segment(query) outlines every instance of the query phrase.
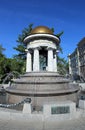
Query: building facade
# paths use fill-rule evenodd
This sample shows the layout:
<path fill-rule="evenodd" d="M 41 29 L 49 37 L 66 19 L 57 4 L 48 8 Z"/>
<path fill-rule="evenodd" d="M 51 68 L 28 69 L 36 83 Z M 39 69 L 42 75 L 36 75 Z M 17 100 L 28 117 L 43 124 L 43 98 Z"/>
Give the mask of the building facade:
<path fill-rule="evenodd" d="M 80 72 L 81 76 L 85 77 L 85 36 L 78 44 L 79 57 L 80 65 Z"/>
<path fill-rule="evenodd" d="M 69 54 L 69 56 L 70 62 L 69 60 L 70 64 L 69 69 L 69 74 L 73 75 L 74 74 L 79 74 L 78 65 L 78 61 L 77 48 L 76 48 L 74 52 L 71 54 Z"/>
<path fill-rule="evenodd" d="M 77 75 L 81 77 L 82 78 L 84 78 L 85 76 L 85 36 L 77 45 L 77 47 L 73 53 L 71 54 L 69 54 L 68 58 L 69 56 L 69 74 L 73 76 Z"/>

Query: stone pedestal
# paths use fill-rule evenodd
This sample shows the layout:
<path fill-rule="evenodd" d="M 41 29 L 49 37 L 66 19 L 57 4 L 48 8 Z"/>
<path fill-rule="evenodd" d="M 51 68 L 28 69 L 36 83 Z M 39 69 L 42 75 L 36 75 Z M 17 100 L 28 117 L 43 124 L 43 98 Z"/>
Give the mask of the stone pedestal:
<path fill-rule="evenodd" d="M 85 109 L 85 100 L 79 100 L 79 108 L 84 109 Z"/>
<path fill-rule="evenodd" d="M 27 103 L 24 103 L 23 110 L 24 115 L 25 113 L 30 114 L 31 114 L 31 104 Z"/>
<path fill-rule="evenodd" d="M 75 103 L 71 101 L 61 101 L 63 102 L 59 101 L 61 102 L 51 103 L 53 104 L 48 104 L 48 103 L 44 105 L 44 110 L 43 111 L 45 116 L 52 115 L 61 115 L 64 114 L 62 115 L 68 114 L 69 118 L 70 117 L 75 114 L 76 110 L 76 103 Z"/>

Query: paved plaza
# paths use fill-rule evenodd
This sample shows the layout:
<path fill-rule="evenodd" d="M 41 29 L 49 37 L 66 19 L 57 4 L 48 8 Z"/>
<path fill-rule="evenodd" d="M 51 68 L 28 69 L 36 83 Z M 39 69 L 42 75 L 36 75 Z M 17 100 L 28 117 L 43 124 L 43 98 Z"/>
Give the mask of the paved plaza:
<path fill-rule="evenodd" d="M 4 120 L 6 119 L 2 120 L 0 118 L 0 130 L 85 130 L 85 118 L 78 118 L 80 119 L 66 121 L 62 122 L 42 122 L 36 119 L 36 121 L 32 122 L 34 121 L 28 121 L 26 120 L 27 121 L 23 120 L 24 121 L 16 120 Z"/>

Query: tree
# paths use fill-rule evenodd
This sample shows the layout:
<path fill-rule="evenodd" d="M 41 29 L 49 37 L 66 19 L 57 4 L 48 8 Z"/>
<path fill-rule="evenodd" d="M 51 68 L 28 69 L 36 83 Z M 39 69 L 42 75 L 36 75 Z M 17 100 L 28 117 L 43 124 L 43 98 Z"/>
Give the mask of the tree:
<path fill-rule="evenodd" d="M 69 70 L 69 66 L 67 61 L 63 58 L 60 58 L 58 55 L 57 60 L 58 72 L 63 75 L 64 75 L 68 74 Z"/>
<path fill-rule="evenodd" d="M 4 52 L 5 48 L 3 48 L 1 44 L 0 45 L 0 80 L 1 78 L 4 73 L 5 60 L 6 59 L 4 53 L 3 55 L 3 50 Z"/>
<path fill-rule="evenodd" d="M 24 73 L 25 69 L 26 58 L 26 54 L 25 50 L 26 48 L 26 44 L 24 43 L 24 39 L 29 35 L 32 29 L 33 24 L 30 24 L 28 27 L 23 29 L 21 34 L 19 34 L 18 39 L 15 41 L 18 43 L 17 47 L 14 47 L 14 49 L 18 51 L 18 55 L 14 55 L 14 57 L 17 61 L 21 67 L 20 66 L 21 70 L 21 73 Z"/>
<path fill-rule="evenodd" d="M 11 64 L 10 63 L 10 68 L 11 72 L 15 71 L 21 74 L 25 72 L 24 68 L 25 70 L 25 68 L 22 62 L 18 60 L 15 58 L 11 59 L 9 59 L 9 61 Z"/>
<path fill-rule="evenodd" d="M 60 38 L 64 32 L 62 30 L 61 32 L 55 35 L 56 36 L 58 37 L 61 42 L 61 39 Z M 63 53 L 62 49 L 60 45 L 60 43 L 57 48 L 61 53 Z M 51 29 L 54 34 L 54 28 L 51 28 Z"/>
<path fill-rule="evenodd" d="M 23 29 L 21 35 L 20 33 L 17 40 L 16 40 L 18 44 L 16 48 L 15 46 L 14 49 L 18 51 L 18 55 L 15 55 L 14 57 L 20 60 L 25 60 L 26 59 L 26 55 L 25 51 L 26 47 L 26 44 L 24 44 L 24 40 L 30 33 L 32 29 L 33 24 L 30 24 L 28 27 Z"/>
<path fill-rule="evenodd" d="M 3 51 L 6 49 L 2 47 L 2 44 L 0 44 L 0 58 L 3 57 L 4 57 Z"/>
<path fill-rule="evenodd" d="M 22 63 L 15 58 L 11 59 L 13 58 L 1 58 L 0 61 L 0 74 L 1 84 L 3 82 L 6 77 L 10 74 L 15 72 L 19 74 L 20 74 L 24 73 L 25 69 L 24 71 L 24 67 Z M 13 78 L 12 76 L 11 78 Z"/>

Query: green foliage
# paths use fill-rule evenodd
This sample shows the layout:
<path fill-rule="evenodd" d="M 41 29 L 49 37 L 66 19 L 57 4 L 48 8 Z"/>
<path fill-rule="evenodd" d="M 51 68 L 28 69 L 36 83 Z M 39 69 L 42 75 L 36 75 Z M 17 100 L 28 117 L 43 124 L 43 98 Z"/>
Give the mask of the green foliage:
<path fill-rule="evenodd" d="M 28 27 L 23 29 L 21 34 L 19 34 L 17 41 L 18 43 L 22 43 L 23 45 L 23 42 L 27 35 L 28 36 L 29 35 L 32 29 L 33 24 L 30 24 Z"/>
<path fill-rule="evenodd" d="M 5 59 L 6 59 L 4 54 L 3 53 L 4 49 L 5 50 L 0 43 L 0 77 L 4 72 L 5 65 L 4 62 L 5 64 Z"/>
<path fill-rule="evenodd" d="M 24 40 L 30 33 L 32 29 L 33 24 L 30 24 L 28 27 L 23 29 L 21 35 L 20 33 L 17 40 L 16 40 L 18 44 L 16 48 L 15 46 L 14 49 L 18 51 L 18 55 L 13 56 L 16 58 L 19 58 L 23 60 L 27 59 L 26 58 L 26 52 L 25 54 L 26 44 L 25 45 Z"/>
<path fill-rule="evenodd" d="M 60 38 L 64 32 L 62 30 L 61 32 L 56 34 L 55 36 L 57 36 L 61 42 L 61 38 Z M 61 53 L 63 53 L 62 48 L 60 45 L 60 43 L 57 48 Z M 55 29 L 54 31 L 54 28 L 51 28 L 51 29 L 54 34 Z"/>
<path fill-rule="evenodd" d="M 3 48 L 1 44 L 0 45 L 0 82 L 2 82 L 5 77 L 6 75 L 7 77 L 7 74 L 11 72 L 16 71 L 20 73 L 24 73 L 25 69 L 25 61 L 23 64 L 23 61 L 17 58 L 18 59 L 14 58 L 13 59 L 11 58 L 6 58 L 4 54 L 3 55 L 3 50 L 4 52 L 5 48 Z"/>
<path fill-rule="evenodd" d="M 63 33 L 65 32 L 61 31 L 61 32 L 55 35 L 59 38 L 60 38 Z M 51 28 L 51 29 L 54 34 L 55 29 L 54 31 L 54 28 Z"/>
<path fill-rule="evenodd" d="M 58 62 L 57 60 L 58 64 L 57 62 L 58 70 L 58 72 L 63 75 L 64 75 L 68 74 L 69 68 L 68 62 L 63 58 L 61 58 L 58 56 L 57 58 Z"/>
<path fill-rule="evenodd" d="M 51 29 L 54 34 L 54 28 L 51 28 Z"/>
<path fill-rule="evenodd" d="M 15 57 L 13 58 L 18 62 L 14 65 L 18 64 L 17 67 L 14 68 L 16 68 L 18 72 L 23 73 L 25 72 L 25 68 L 26 58 L 26 54 L 25 50 L 27 45 L 24 43 L 24 39 L 29 35 L 32 29 L 33 24 L 30 24 L 28 27 L 23 29 L 21 33 L 21 35 L 20 33 L 17 40 L 16 40 L 18 44 L 17 45 L 17 46 L 13 48 L 17 51 L 18 51 L 18 54 L 13 56 Z M 21 68 L 21 72 L 20 70 Z M 19 68 L 19 66 L 20 66 L 20 67 Z"/>
<path fill-rule="evenodd" d="M 60 36 L 65 32 L 62 31 L 59 33 L 55 35 L 60 38 Z"/>
<path fill-rule="evenodd" d="M 13 72 L 17 72 L 21 74 L 23 74 L 25 71 L 25 62 L 23 66 L 23 62 L 18 60 L 9 58 L 4 58 L 4 57 L 0 59 L 0 78 L 2 83 L 4 79 L 9 73 Z"/>
<path fill-rule="evenodd" d="M 2 55 L 2 58 L 4 56 L 3 52 L 5 49 L 5 47 L 4 49 L 0 43 L 0 59 Z"/>
<path fill-rule="evenodd" d="M 9 72 L 18 71 L 16 72 L 23 73 L 23 65 L 22 61 L 17 60 L 16 58 L 13 59 L 9 58 L 11 59 L 7 59 L 7 64 L 8 62 L 7 66 L 11 69 L 10 70 Z"/>

